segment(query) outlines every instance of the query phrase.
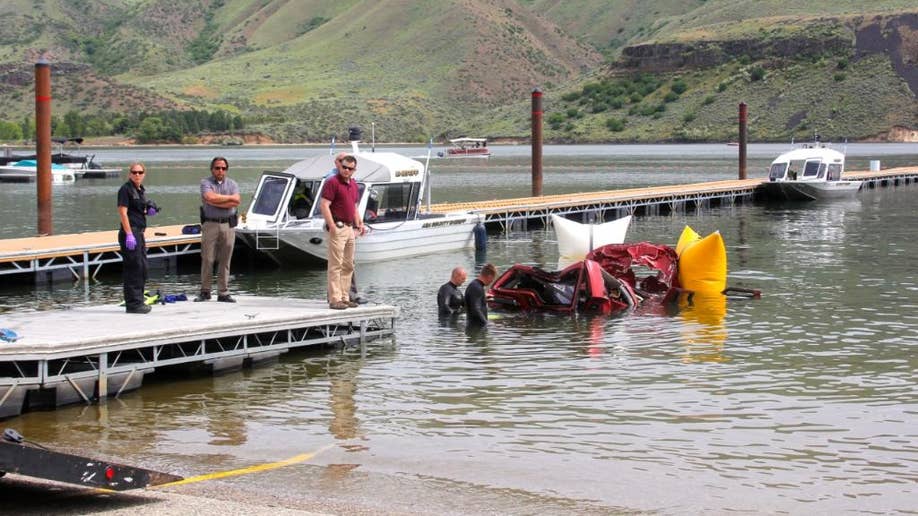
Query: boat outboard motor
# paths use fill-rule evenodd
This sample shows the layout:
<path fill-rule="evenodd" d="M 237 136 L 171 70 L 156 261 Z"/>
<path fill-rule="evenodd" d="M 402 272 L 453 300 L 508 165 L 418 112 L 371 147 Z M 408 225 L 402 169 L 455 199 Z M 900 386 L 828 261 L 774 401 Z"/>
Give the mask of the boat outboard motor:
<path fill-rule="evenodd" d="M 357 126 L 352 126 L 348 128 L 348 137 L 350 141 L 361 141 L 362 137 L 362 131 L 361 127 Z"/>

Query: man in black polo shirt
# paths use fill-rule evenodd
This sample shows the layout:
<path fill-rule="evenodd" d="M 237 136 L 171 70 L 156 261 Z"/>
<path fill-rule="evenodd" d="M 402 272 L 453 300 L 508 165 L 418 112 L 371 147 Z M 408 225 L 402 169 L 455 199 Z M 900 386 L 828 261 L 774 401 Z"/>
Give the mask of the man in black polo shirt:
<path fill-rule="evenodd" d="M 202 201 L 201 270 L 201 290 L 194 302 L 211 300 L 211 288 L 214 262 L 218 262 L 218 302 L 236 302 L 229 293 L 228 286 L 231 259 L 235 241 L 234 225 L 235 227 L 236 208 L 241 202 L 238 184 L 227 176 L 228 162 L 224 157 L 215 157 L 210 164 L 211 176 L 201 180 L 200 187 Z"/>

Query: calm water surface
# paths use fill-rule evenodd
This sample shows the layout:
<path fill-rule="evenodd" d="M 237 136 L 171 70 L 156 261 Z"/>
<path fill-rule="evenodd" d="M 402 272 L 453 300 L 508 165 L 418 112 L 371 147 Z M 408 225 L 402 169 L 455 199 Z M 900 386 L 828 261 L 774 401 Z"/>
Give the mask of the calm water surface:
<path fill-rule="evenodd" d="M 435 314 L 434 294 L 456 264 L 473 268 L 485 258 L 502 269 L 518 261 L 552 268 L 559 258 L 551 231 L 491 234 L 487 256 L 441 254 L 359 267 L 360 284 L 371 299 L 401 307 L 395 338 L 373 342 L 365 357 L 355 350 L 297 353 L 270 367 L 213 378 L 157 378 L 136 392 L 101 405 L 27 414 L 3 423 L 42 443 L 69 448 L 93 447 L 103 454 L 188 476 L 279 460 L 331 446 L 309 462 L 279 470 L 221 481 L 240 491 L 341 499 L 392 512 L 557 514 L 650 511 L 665 513 L 788 512 L 792 513 L 909 512 L 918 506 L 918 295 L 916 186 L 863 191 L 850 201 L 788 205 L 747 205 L 682 215 L 636 218 L 628 238 L 673 244 L 686 223 L 703 235 L 719 229 L 727 242 L 731 285 L 762 289 L 762 300 L 702 299 L 673 312 L 606 318 L 503 314 L 483 333 L 467 333 L 464 322 L 440 323 Z M 700 155 L 680 160 L 657 156 L 549 156 L 545 192 L 722 179 L 736 175 L 729 157 Z M 474 164 L 437 163 L 438 198 L 500 197 L 528 182 L 528 166 L 508 156 Z M 117 301 L 121 289 L 117 274 L 107 274 L 96 283 L 4 288 L 2 311 Z M 194 181 L 206 167 L 207 157 L 187 166 L 151 158 L 150 192 L 166 209 L 162 221 L 186 223 L 195 209 Z M 232 286 L 240 294 L 323 297 L 323 269 L 250 270 L 239 266 Z M 55 191 L 57 209 L 92 220 L 55 222 L 107 229 L 118 180 L 73 185 L 68 192 Z M 150 285 L 171 292 L 196 290 L 197 275 L 155 270 Z M 6 207 L 5 236 L 19 235 L 31 219 Z M 250 193 L 262 164 L 241 162 L 234 171 Z M 2 200 L 8 204 L 34 202 L 26 194 L 4 186 Z M 883 156 L 883 160 L 915 164 L 915 155 Z M 762 176 L 771 155 L 756 158 Z"/>

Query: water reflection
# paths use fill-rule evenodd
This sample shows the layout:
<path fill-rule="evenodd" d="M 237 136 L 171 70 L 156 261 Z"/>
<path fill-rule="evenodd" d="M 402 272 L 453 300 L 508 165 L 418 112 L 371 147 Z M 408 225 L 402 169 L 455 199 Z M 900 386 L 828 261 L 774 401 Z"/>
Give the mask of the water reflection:
<path fill-rule="evenodd" d="M 690 295 L 682 293 L 678 299 L 679 311 L 679 316 L 684 322 L 681 331 L 683 339 L 684 353 L 683 361 L 688 363 L 693 362 L 723 362 L 728 360 L 724 353 L 725 344 L 728 339 L 728 333 L 724 321 L 727 310 L 727 297 L 720 294 L 705 294 L 697 293 Z"/>

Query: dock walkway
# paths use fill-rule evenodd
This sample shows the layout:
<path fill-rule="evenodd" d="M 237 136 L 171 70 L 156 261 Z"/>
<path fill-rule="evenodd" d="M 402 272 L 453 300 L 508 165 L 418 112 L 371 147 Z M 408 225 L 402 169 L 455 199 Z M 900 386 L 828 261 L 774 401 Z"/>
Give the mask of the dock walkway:
<path fill-rule="evenodd" d="M 75 278 L 94 278 L 103 265 L 111 263 L 120 263 L 122 259 L 117 239 L 118 231 L 102 231 L 0 240 L 0 275 L 27 273 L 52 272 L 59 270 L 69 271 Z M 145 232 L 148 257 L 152 259 L 200 253 L 200 234 L 188 235 L 182 233 L 182 224 L 172 226 L 148 227 Z"/>
<path fill-rule="evenodd" d="M 25 409 L 89 401 L 140 387 L 144 375 L 161 367 L 197 363 L 215 371 L 235 368 L 276 358 L 290 349 L 331 343 L 360 342 L 394 333 L 398 309 L 387 305 L 367 305 L 345 310 L 330 310 L 325 301 L 251 296 L 237 296 L 237 304 L 186 301 L 154 306 L 149 315 L 126 314 L 123 306 L 113 305 L 91 306 L 46 311 L 3 314 L 1 325 L 20 336 L 13 342 L 0 341 L 0 418 L 17 415 Z"/>
<path fill-rule="evenodd" d="M 440 213 L 461 210 L 468 210 L 482 214 L 486 225 L 507 230 L 519 223 L 524 230 L 530 220 L 547 226 L 551 214 L 580 217 L 582 222 L 594 223 L 627 215 L 653 215 L 693 209 L 697 211 L 713 206 L 726 206 L 753 200 L 758 194 L 762 179 L 745 179 L 565 194 L 431 205 L 431 210 Z M 117 242 L 117 230 L 64 235 L 0 240 L 0 275 L 51 272 L 67 269 L 75 278 L 93 278 L 104 264 L 122 262 Z M 148 256 L 152 259 L 200 253 L 200 235 L 182 235 L 181 226 L 149 227 L 146 232 Z M 913 183 L 918 181 L 918 167 L 899 167 L 876 172 L 857 171 L 844 173 L 843 179 L 863 181 L 862 189 Z"/>

